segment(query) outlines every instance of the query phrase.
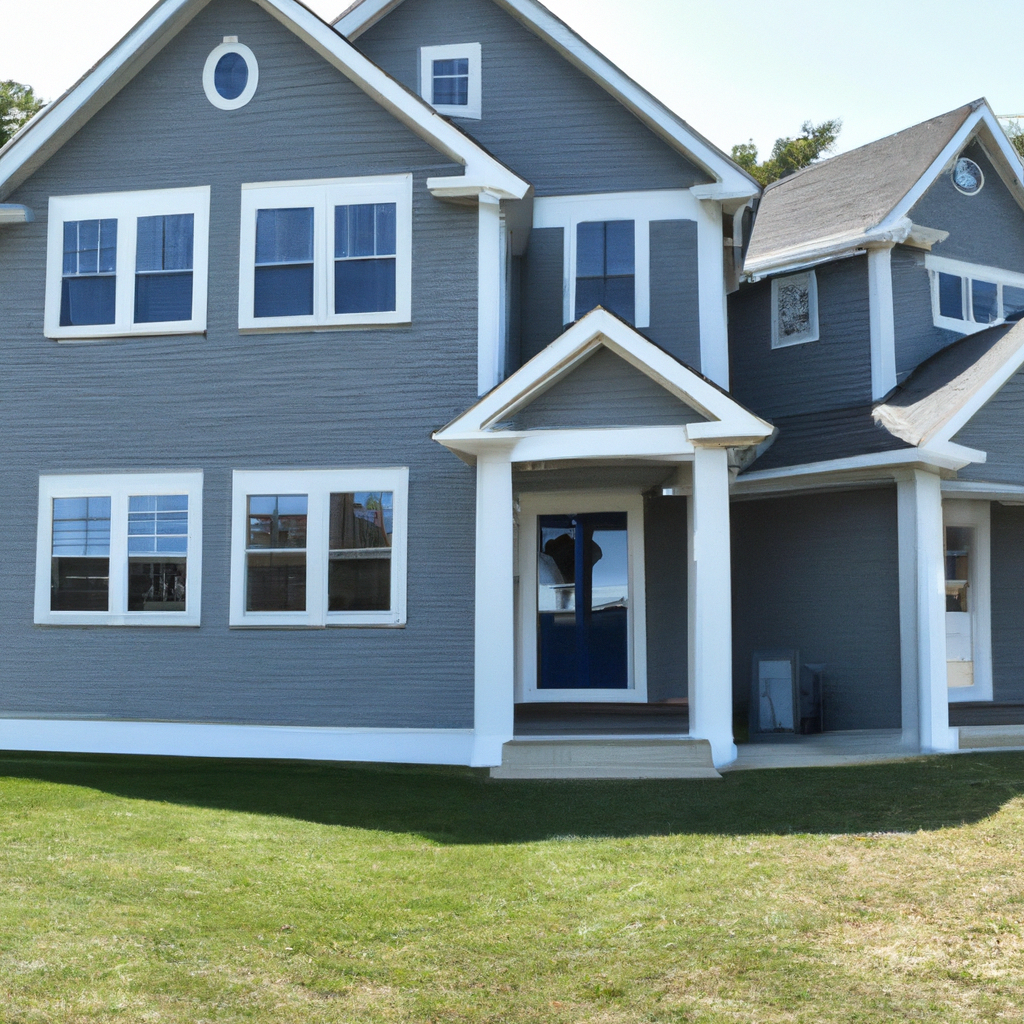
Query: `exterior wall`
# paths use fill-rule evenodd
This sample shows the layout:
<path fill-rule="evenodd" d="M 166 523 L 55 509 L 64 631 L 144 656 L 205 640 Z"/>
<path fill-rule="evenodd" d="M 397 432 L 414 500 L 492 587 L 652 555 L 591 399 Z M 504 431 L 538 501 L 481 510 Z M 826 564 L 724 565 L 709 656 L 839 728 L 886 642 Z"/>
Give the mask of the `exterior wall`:
<path fill-rule="evenodd" d="M 934 326 L 932 309 L 930 284 L 923 251 L 897 245 L 892 252 L 891 263 L 894 316 L 894 328 L 897 380 L 902 381 L 919 365 L 932 355 L 962 338 L 958 333 Z"/>
<path fill-rule="evenodd" d="M 696 221 L 677 220 L 652 222 L 650 226 L 651 296 L 651 324 L 644 332 L 650 339 L 681 361 L 697 370 L 701 370 L 698 265 L 698 230 Z"/>
<path fill-rule="evenodd" d="M 477 400 L 476 211 L 432 199 L 424 178 L 456 169 L 248 0 L 215 0 L 11 199 L 34 208 L 36 223 L 0 234 L 0 332 L 5 388 L 0 420 L 5 452 L 0 497 L 7 538 L 0 594 L 5 624 L 0 715 L 394 727 L 472 727 L 473 718 L 474 471 L 430 440 L 430 433 Z M 230 472 L 235 468 L 399 466 L 410 466 L 408 626 L 404 629 L 228 630 Z M 413 170 L 413 326 L 305 333 L 241 335 L 238 330 L 239 185 L 243 182 L 374 174 Z M 203 617 L 201 628 L 46 628 L 32 625 L 38 473 L 167 470 L 198 469 L 205 471 Z M 210 291 L 207 336 L 143 337 L 93 344 L 58 344 L 43 337 L 46 214 L 49 195 L 187 186 L 211 185 Z M 250 105 L 232 113 L 216 110 L 204 96 L 200 75 L 208 52 L 226 35 L 236 35 L 254 50 L 260 65 L 260 87 Z"/>
<path fill-rule="evenodd" d="M 816 267 L 820 334 L 819 341 L 771 349 L 771 282 L 767 280 L 741 289 L 729 297 L 730 377 L 732 394 L 741 404 L 768 418 L 854 407 L 871 403 L 871 373 L 867 257 L 854 257 Z"/>
<path fill-rule="evenodd" d="M 825 665 L 825 721 L 827 730 L 899 728 L 901 720 L 898 553 L 896 495 L 893 488 L 875 489 L 736 502 L 732 506 L 733 578 L 734 690 L 737 709 L 749 706 L 752 657 L 756 651 L 798 649 L 802 663 Z"/>
<path fill-rule="evenodd" d="M 563 319 L 564 230 L 559 228 L 534 229 L 531 232 L 527 250 L 522 260 L 520 300 L 520 362 L 512 367 L 513 372 L 562 334 L 565 328 Z"/>
<path fill-rule="evenodd" d="M 687 498 L 650 494 L 645 501 L 645 562 L 647 613 L 648 701 L 652 703 L 687 696 L 688 624 Z"/>
<path fill-rule="evenodd" d="M 969 465 L 958 472 L 958 479 L 1000 482 L 1024 485 L 1024 450 L 1021 446 L 1021 428 L 1024 409 L 1024 370 L 1015 374 L 965 426 L 952 439 L 957 443 L 985 451 L 988 457 L 985 463 Z"/>
<path fill-rule="evenodd" d="M 419 92 L 419 47 L 476 41 L 482 44 L 482 120 L 459 120 L 458 124 L 533 185 L 538 196 L 689 187 L 711 179 L 665 144 L 605 91 L 555 52 L 549 45 L 489 0 L 408 0 L 358 38 L 355 45 L 411 90 Z"/>
<path fill-rule="evenodd" d="M 605 347 L 594 354 L 564 379 L 558 382 L 515 416 L 513 424 L 516 430 L 592 427 L 677 425 L 701 421 L 705 418 L 669 393 L 660 385 Z"/>
<path fill-rule="evenodd" d="M 1006 506 L 993 502 L 991 508 L 991 614 L 993 669 L 993 699 L 995 703 L 1024 703 L 1024 507 Z"/>

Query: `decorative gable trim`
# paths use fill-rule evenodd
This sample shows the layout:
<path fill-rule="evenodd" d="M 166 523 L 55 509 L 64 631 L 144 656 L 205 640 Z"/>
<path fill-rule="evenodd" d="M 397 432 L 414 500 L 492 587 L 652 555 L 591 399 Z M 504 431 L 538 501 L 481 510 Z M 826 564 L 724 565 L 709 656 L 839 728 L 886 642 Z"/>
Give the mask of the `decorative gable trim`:
<path fill-rule="evenodd" d="M 740 201 L 760 195 L 760 186 L 725 154 L 624 73 L 536 0 L 494 0 L 501 8 L 544 40 L 566 60 L 602 87 L 669 145 L 695 162 L 715 180 L 715 184 L 703 186 L 699 198 L 723 201 Z M 347 38 L 353 41 L 399 6 L 402 0 L 360 0 L 347 9 L 335 23 L 335 27 Z"/>
<path fill-rule="evenodd" d="M 486 190 L 502 198 L 523 198 L 530 185 L 479 146 L 475 141 L 374 64 L 331 27 L 296 0 L 252 0 L 427 143 L 466 169 L 464 176 L 429 179 L 428 187 L 467 187 L 474 195 Z M 125 86 L 210 0 L 163 0 L 72 88 L 31 120 L 0 152 L 0 199 L 10 194 Z"/>
<path fill-rule="evenodd" d="M 630 444 L 639 439 L 646 446 L 645 454 L 661 457 L 690 454 L 695 444 L 717 447 L 742 447 L 758 444 L 773 433 L 773 426 L 742 407 L 723 390 L 649 341 L 622 320 L 598 306 L 467 411 L 432 436 L 436 441 L 458 452 L 473 454 L 496 444 L 514 448 L 513 461 L 527 461 L 543 457 L 553 458 L 552 445 L 558 435 L 571 446 L 573 455 L 580 458 L 639 454 Z M 567 430 L 520 431 L 505 428 L 514 415 L 575 370 L 601 347 L 607 348 L 705 418 L 705 422 L 697 422 L 678 427 L 590 428 Z"/>

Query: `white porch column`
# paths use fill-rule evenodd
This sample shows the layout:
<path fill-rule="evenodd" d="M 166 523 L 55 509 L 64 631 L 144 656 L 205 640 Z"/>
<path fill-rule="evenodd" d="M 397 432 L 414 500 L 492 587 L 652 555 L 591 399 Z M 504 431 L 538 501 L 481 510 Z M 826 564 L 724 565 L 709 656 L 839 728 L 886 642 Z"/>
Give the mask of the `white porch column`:
<path fill-rule="evenodd" d="M 923 751 L 948 751 L 957 749 L 957 732 L 949 727 L 945 629 L 945 583 L 942 502 L 939 474 L 913 469 L 897 481 L 903 738 L 905 744 Z"/>
<path fill-rule="evenodd" d="M 696 446 L 693 467 L 693 492 L 690 506 L 689 653 L 689 698 L 690 736 L 710 741 L 715 766 L 721 766 L 736 759 L 737 752 L 733 737 L 730 515 L 728 449 Z"/>
<path fill-rule="evenodd" d="M 475 669 L 473 766 L 492 766 L 501 764 L 502 745 L 513 738 L 514 711 L 513 502 L 511 464 L 508 450 L 492 451 L 477 456 L 475 607 Z"/>

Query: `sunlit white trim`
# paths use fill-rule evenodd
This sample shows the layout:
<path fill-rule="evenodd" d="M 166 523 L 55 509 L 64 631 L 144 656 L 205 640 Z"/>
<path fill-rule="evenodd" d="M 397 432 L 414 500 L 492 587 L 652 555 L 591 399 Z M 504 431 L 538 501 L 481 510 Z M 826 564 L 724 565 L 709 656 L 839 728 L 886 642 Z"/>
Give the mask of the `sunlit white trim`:
<path fill-rule="evenodd" d="M 647 703 L 646 608 L 643 497 L 639 493 L 624 491 L 574 491 L 570 492 L 528 493 L 520 494 L 519 591 L 520 636 L 519 669 L 517 676 L 517 700 L 528 702 L 584 702 Z M 538 652 L 537 628 L 538 616 L 537 543 L 538 517 L 542 515 L 585 513 L 590 512 L 625 512 L 627 516 L 628 630 L 628 689 L 539 689 L 537 668 Z"/>
<path fill-rule="evenodd" d="M 444 116 L 469 119 L 482 119 L 482 50 L 480 42 L 470 43 L 424 46 L 420 48 L 419 91 L 422 98 Z M 433 62 L 439 60 L 462 59 L 468 60 L 468 101 L 467 105 L 433 104 Z"/>
<path fill-rule="evenodd" d="M 99 340 L 117 337 L 170 335 L 205 332 L 207 323 L 207 308 L 210 186 L 189 188 L 50 197 L 47 232 L 46 289 L 44 321 L 44 336 L 61 341 Z M 138 219 L 143 217 L 192 214 L 194 219 L 192 286 L 192 318 L 186 321 L 135 323 L 135 286 Z M 63 267 L 63 226 L 66 221 L 116 219 L 118 223 L 116 261 L 115 323 L 101 325 L 60 326 Z"/>
<path fill-rule="evenodd" d="M 22 224 L 34 221 L 34 213 L 28 206 L 21 204 L 0 204 L 0 226 L 11 224 Z"/>
<path fill-rule="evenodd" d="M 722 209 L 721 203 L 704 199 L 698 202 L 696 213 L 698 232 L 698 281 L 701 373 L 725 390 L 729 390 L 729 359 L 727 302 L 723 238 Z"/>
<path fill-rule="evenodd" d="M 408 468 L 361 468 L 347 469 L 234 471 L 232 483 L 230 627 L 321 628 L 327 626 L 402 626 L 406 620 L 408 524 Z M 382 611 L 330 612 L 328 606 L 329 501 L 331 493 L 389 491 L 393 493 L 393 528 L 391 554 L 391 609 Z M 302 611 L 251 612 L 246 610 L 246 538 L 249 495 L 308 495 L 306 550 L 306 609 Z"/>
<path fill-rule="evenodd" d="M 156 626 L 199 626 L 201 621 L 203 508 L 203 472 L 169 471 L 165 473 L 43 474 L 39 480 L 34 620 L 37 625 Z M 184 611 L 128 611 L 128 498 L 151 495 L 188 495 L 186 607 Z M 51 571 L 54 498 L 111 497 L 108 611 L 51 611 Z M 167 556 L 166 560 L 176 560 L 176 556 Z"/>
<path fill-rule="evenodd" d="M 505 362 L 503 284 L 503 269 L 505 264 L 502 251 L 504 236 L 499 199 L 485 193 L 479 196 L 478 211 L 478 395 L 484 395 L 502 380 Z"/>
<path fill-rule="evenodd" d="M 211 104 L 219 109 L 227 111 L 238 109 L 248 104 L 255 94 L 258 85 L 259 75 L 258 63 L 252 50 L 247 46 L 236 41 L 226 41 L 213 49 L 208 57 L 203 70 L 203 87 L 208 100 Z M 235 53 L 242 57 L 246 65 L 248 74 L 246 86 L 237 98 L 229 99 L 221 96 L 216 87 L 215 78 L 216 67 L 222 57 L 229 53 Z"/>
<path fill-rule="evenodd" d="M 879 401 L 896 387 L 895 327 L 891 267 L 891 247 L 887 245 L 869 250 L 868 255 L 869 324 L 870 332 L 871 358 L 872 401 Z"/>

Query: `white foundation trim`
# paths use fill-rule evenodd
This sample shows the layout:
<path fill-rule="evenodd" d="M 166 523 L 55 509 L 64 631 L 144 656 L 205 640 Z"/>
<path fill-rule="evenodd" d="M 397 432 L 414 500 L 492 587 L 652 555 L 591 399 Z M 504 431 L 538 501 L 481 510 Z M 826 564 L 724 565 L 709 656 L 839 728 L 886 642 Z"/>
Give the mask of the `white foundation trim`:
<path fill-rule="evenodd" d="M 891 246 L 868 250 L 869 315 L 871 355 L 872 401 L 879 401 L 896 387 L 895 331 L 891 268 Z"/>
<path fill-rule="evenodd" d="M 468 729 L 374 729 L 153 722 L 38 719 L 0 719 L 0 750 L 13 750 L 199 757 L 312 760 L 464 765 L 473 764 L 474 732 Z M 498 758 L 481 764 L 500 764 L 500 751 Z"/>

